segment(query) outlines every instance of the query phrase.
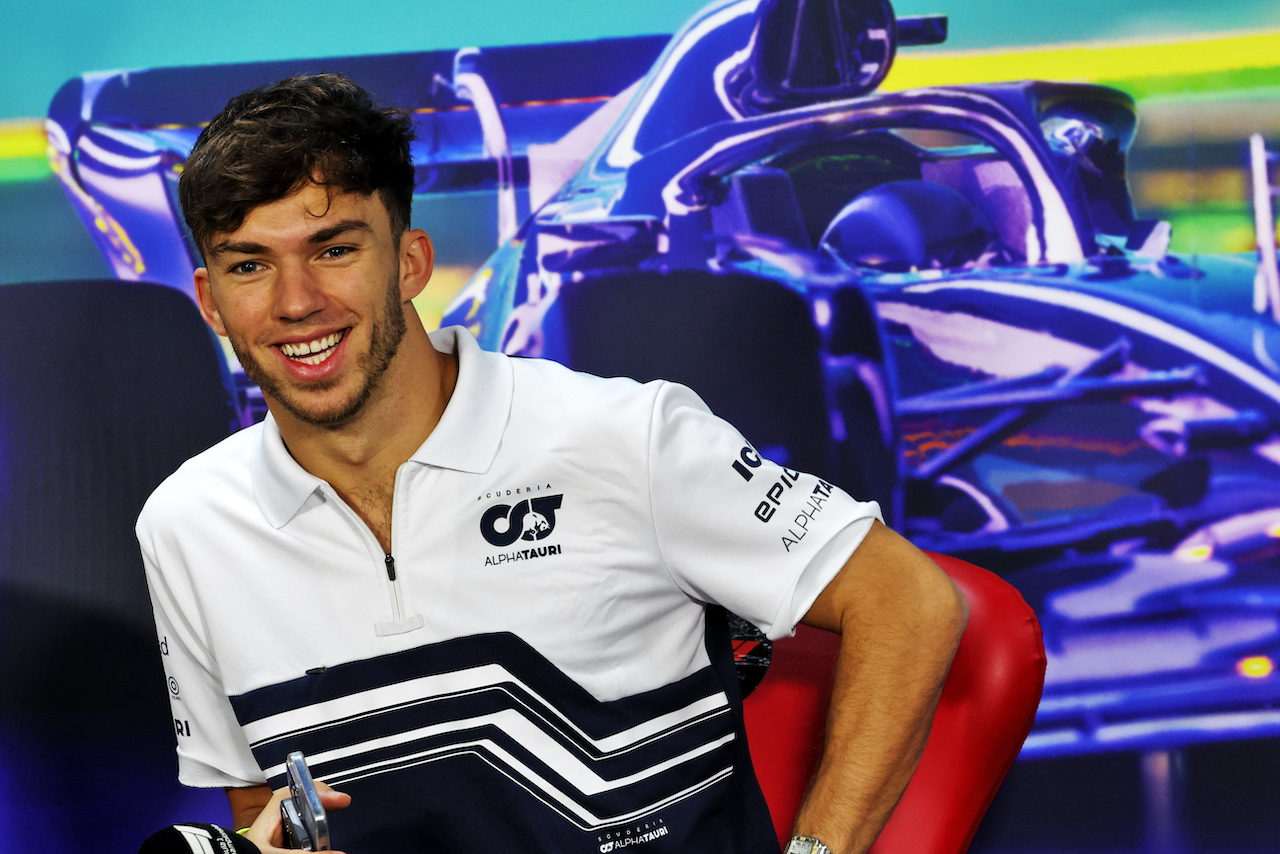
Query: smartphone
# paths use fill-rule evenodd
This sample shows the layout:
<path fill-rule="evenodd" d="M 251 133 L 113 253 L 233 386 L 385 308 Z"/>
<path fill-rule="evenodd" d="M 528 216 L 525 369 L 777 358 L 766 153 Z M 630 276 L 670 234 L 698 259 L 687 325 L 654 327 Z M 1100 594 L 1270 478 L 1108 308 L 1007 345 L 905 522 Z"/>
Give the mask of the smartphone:
<path fill-rule="evenodd" d="M 286 774 L 291 796 L 281 801 L 281 815 L 286 847 L 309 851 L 331 850 L 327 818 L 303 753 L 295 751 L 289 754 L 286 760 Z"/>

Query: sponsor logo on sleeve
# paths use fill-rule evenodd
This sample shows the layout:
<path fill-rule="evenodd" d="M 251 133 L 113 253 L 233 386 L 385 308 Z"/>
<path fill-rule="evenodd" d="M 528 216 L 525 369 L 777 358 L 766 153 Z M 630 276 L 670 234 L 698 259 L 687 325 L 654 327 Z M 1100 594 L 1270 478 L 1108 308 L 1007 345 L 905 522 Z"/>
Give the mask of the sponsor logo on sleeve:
<path fill-rule="evenodd" d="M 794 518 L 786 533 L 781 537 L 784 548 L 789 552 L 792 546 L 796 545 L 807 535 L 809 526 L 821 512 L 825 503 L 830 497 L 833 486 L 828 483 L 819 479 L 800 511 Z"/>
<path fill-rule="evenodd" d="M 800 476 L 799 472 L 782 467 L 779 479 L 769 486 L 764 496 L 754 510 L 755 517 L 765 524 L 772 519 L 786 491 L 792 488 Z M 760 468 L 764 461 L 757 451 L 749 445 L 742 447 L 737 458 L 730 463 L 732 467 L 748 484 L 755 476 L 755 470 Z"/>
<path fill-rule="evenodd" d="M 748 445 L 743 447 L 739 454 L 739 458 L 733 461 L 732 468 L 748 483 L 754 476 L 753 469 L 759 468 L 763 464 L 763 460 L 755 450 Z"/>
<path fill-rule="evenodd" d="M 760 521 L 766 523 L 771 520 L 780 506 L 783 498 L 789 490 L 793 489 L 800 476 L 799 472 L 783 467 L 777 481 L 770 485 L 766 492 L 764 497 L 756 507 L 754 514 Z"/>
<path fill-rule="evenodd" d="M 798 513 L 792 517 L 785 534 L 781 535 L 782 544 L 788 552 L 807 535 L 811 524 L 821 512 L 832 492 L 833 486 L 821 478 L 816 478 L 816 485 L 810 490 L 799 482 L 802 476 L 801 472 L 781 466 L 777 477 L 767 488 L 752 513 L 762 523 L 770 523 L 783 507 L 784 501 L 798 495 L 804 501 Z M 764 462 L 756 450 L 748 445 L 741 449 L 737 458 L 732 461 L 731 466 L 747 483 L 751 482 Z M 791 512 L 789 506 L 784 512 L 782 519 Z"/>

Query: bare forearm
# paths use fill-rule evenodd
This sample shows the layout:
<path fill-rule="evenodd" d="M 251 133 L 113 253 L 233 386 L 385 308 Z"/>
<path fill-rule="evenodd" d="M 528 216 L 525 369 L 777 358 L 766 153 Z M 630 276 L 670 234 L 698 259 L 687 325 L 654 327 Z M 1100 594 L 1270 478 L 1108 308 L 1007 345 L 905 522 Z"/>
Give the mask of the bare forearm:
<path fill-rule="evenodd" d="M 225 788 L 232 814 L 232 828 L 239 829 L 250 827 L 272 797 L 272 791 L 267 784 L 241 788 Z"/>
<path fill-rule="evenodd" d="M 796 819 L 795 832 L 816 837 L 837 854 L 860 854 L 869 848 L 884 825 L 918 764 L 946 674 L 967 618 L 967 606 L 958 590 L 933 562 L 887 529 L 878 528 L 860 550 L 859 560 L 872 562 L 851 570 L 882 573 L 873 584 L 857 583 L 836 591 L 835 608 L 812 610 L 808 621 L 841 631 L 842 637 L 822 760 L 810 791 Z"/>

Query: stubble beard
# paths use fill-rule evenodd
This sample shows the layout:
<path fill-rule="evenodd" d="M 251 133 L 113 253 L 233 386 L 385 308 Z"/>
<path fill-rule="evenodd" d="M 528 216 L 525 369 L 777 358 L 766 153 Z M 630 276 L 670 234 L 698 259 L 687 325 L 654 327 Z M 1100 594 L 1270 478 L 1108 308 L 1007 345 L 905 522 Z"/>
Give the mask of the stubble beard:
<path fill-rule="evenodd" d="M 338 380 L 325 380 L 310 384 L 304 389 L 295 389 L 266 371 L 243 342 L 229 336 L 231 346 L 247 376 L 271 399 L 300 421 L 316 427 L 335 427 L 346 423 L 363 409 L 378 389 L 381 381 L 405 336 L 407 328 L 399 295 L 398 278 L 393 276 L 387 291 L 383 318 L 373 321 L 369 351 L 356 356 L 356 366 L 363 374 L 363 381 L 359 389 L 344 403 L 329 409 L 307 408 L 305 404 L 311 392 L 323 392 L 333 388 Z"/>

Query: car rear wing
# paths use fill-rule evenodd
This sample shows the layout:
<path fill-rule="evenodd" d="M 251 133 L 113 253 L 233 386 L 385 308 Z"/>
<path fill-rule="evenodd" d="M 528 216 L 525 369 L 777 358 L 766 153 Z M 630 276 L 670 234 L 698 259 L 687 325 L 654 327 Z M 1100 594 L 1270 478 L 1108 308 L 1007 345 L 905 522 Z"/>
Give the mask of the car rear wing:
<path fill-rule="evenodd" d="M 529 184 L 528 149 L 558 140 L 644 76 L 669 39 L 660 35 L 557 44 L 424 52 L 91 73 L 67 81 L 52 98 L 46 125 L 53 169 L 117 278 L 157 281 L 191 293 L 191 271 L 200 261 L 180 216 L 175 191 L 184 161 L 200 131 L 232 96 L 251 88 L 301 74 L 339 70 L 369 89 L 380 101 L 406 108 L 413 114 L 418 136 L 413 146 L 417 194 L 498 190 L 500 238 L 509 237 L 515 226 L 515 188 Z"/>

